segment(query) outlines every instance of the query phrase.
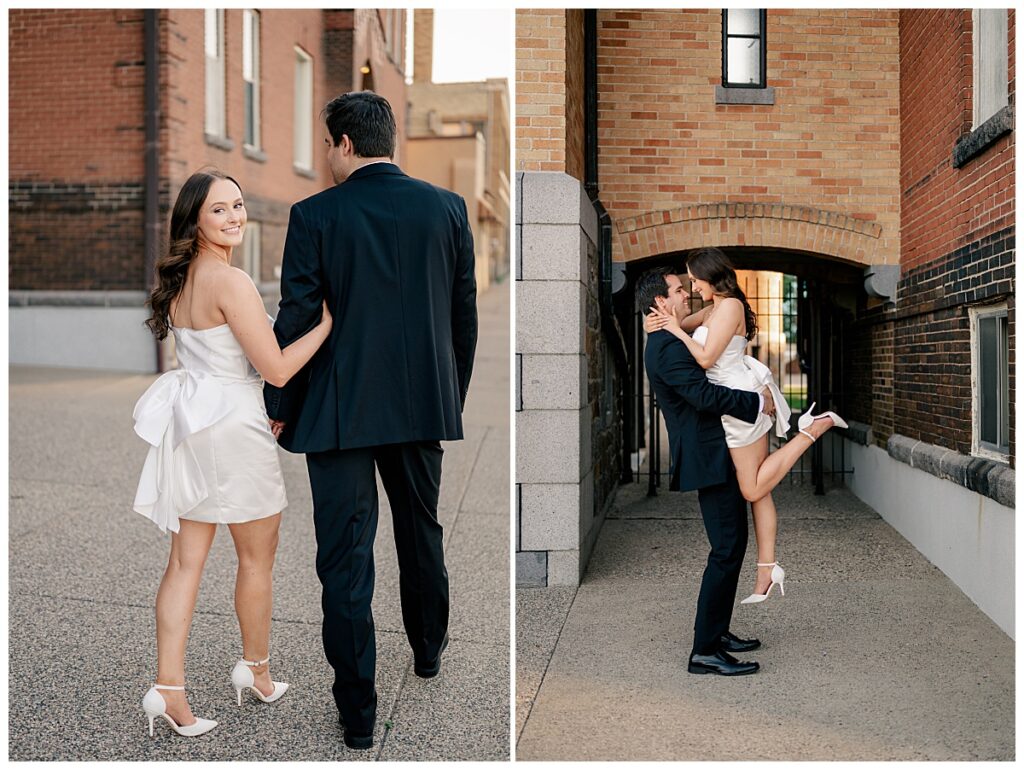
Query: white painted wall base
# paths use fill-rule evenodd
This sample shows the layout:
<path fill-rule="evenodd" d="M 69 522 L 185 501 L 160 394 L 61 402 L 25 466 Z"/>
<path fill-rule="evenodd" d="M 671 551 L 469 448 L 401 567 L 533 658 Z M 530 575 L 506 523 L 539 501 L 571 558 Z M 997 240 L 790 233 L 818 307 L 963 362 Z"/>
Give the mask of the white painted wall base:
<path fill-rule="evenodd" d="M 854 494 L 877 512 L 927 558 L 948 576 L 964 593 L 1008 635 L 1015 640 L 1014 511 L 989 498 L 894 459 L 882 448 L 846 441 L 848 463 L 855 471 L 846 477 L 846 485 Z"/>
<path fill-rule="evenodd" d="M 13 365 L 28 365 L 111 370 L 142 373 L 154 373 L 157 367 L 155 338 L 143 324 L 149 314 L 143 307 L 66 306 L 9 306 L 9 363 Z"/>

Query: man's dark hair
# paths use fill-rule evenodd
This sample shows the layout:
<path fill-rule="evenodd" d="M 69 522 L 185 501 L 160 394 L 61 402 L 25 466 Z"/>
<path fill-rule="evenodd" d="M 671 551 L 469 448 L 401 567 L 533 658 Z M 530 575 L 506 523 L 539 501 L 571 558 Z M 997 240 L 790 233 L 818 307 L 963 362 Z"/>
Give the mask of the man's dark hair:
<path fill-rule="evenodd" d="M 327 128 L 335 147 L 339 145 L 344 134 L 349 136 L 357 156 L 365 158 L 376 157 L 394 158 L 397 131 L 396 122 L 391 106 L 385 98 L 371 91 L 360 91 L 343 94 L 327 104 L 323 111 Z"/>
<path fill-rule="evenodd" d="M 674 269 L 666 267 L 662 267 L 649 270 L 641 275 L 637 281 L 635 288 L 635 295 L 638 309 L 641 314 L 646 315 L 655 303 L 655 297 L 659 296 L 668 299 L 668 287 L 666 276 L 676 273 Z"/>

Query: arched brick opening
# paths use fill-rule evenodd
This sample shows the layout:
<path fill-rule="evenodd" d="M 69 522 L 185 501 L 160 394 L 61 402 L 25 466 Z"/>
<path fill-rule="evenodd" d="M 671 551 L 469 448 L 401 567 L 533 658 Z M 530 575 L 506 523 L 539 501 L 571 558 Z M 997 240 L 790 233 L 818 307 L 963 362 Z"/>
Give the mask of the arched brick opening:
<path fill-rule="evenodd" d="M 635 305 L 633 288 L 638 277 L 650 268 L 672 266 L 682 270 L 687 253 L 700 246 L 715 245 L 727 254 L 737 270 L 795 275 L 799 298 L 789 295 L 792 316 L 798 333 L 787 346 L 794 349 L 805 379 L 807 401 L 791 405 L 798 415 L 813 398 L 823 408 L 843 409 L 878 395 L 891 402 L 891 341 L 871 339 L 867 346 L 855 340 L 849 326 L 866 303 L 879 302 L 869 298 L 863 286 L 866 263 L 850 257 L 849 249 L 833 248 L 833 253 L 805 248 L 825 230 L 848 232 L 861 238 L 878 239 L 880 227 L 863 232 L 845 229 L 862 220 L 832 218 L 831 224 L 794 219 L 761 218 L 774 223 L 776 237 L 760 244 L 741 243 L 723 227 L 712 241 L 692 234 L 684 241 L 671 241 L 675 248 L 640 254 L 623 264 L 623 280 L 615 297 L 616 314 L 626 343 L 630 371 L 626 387 L 630 414 L 624 417 L 623 462 L 636 463 L 634 454 L 646 446 L 653 455 L 657 430 L 649 432 L 656 417 L 644 388 L 642 319 Z M 837 455 L 834 445 L 827 456 L 819 445 L 793 473 L 804 474 L 821 494 L 827 469 L 833 482 L 841 482 L 848 465 L 841 444 Z M 685 222 L 708 223 L 711 217 L 656 224 L 643 216 L 629 221 L 641 231 L 662 231 Z M 653 486 L 651 474 L 663 471 L 658 463 L 650 464 L 633 480 Z M 746 290 L 757 313 L 762 314 L 765 300 L 783 302 L 782 296 L 756 299 Z M 772 323 L 758 324 L 762 331 L 775 335 L 784 324 L 777 317 Z M 793 247 L 794 233 L 801 234 L 803 248 Z M 842 247 L 843 235 L 827 242 L 832 246 Z M 865 355 L 874 358 L 870 367 L 860 365 Z M 783 211 L 782 216 L 799 217 L 805 212 Z M 759 337 L 754 343 L 754 350 L 761 344 L 776 345 Z M 786 237 L 787 221 L 796 225 Z M 756 352 L 751 354 L 772 365 Z M 873 371 L 878 382 L 869 380 Z"/>
<path fill-rule="evenodd" d="M 628 262 L 705 246 L 732 247 L 761 247 L 774 250 L 781 249 L 821 255 L 861 266 L 898 263 L 898 246 L 883 235 L 883 227 L 876 222 L 833 211 L 780 204 L 721 203 L 687 206 L 676 209 L 651 212 L 620 220 L 616 222 L 615 260 Z"/>

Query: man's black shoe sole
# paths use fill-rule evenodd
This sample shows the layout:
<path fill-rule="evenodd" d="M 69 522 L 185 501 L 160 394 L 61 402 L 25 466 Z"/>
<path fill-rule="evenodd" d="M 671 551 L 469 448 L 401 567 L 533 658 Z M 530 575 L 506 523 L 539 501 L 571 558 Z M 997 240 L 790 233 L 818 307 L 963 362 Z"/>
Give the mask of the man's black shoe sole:
<path fill-rule="evenodd" d="M 448 645 L 449 641 L 446 634 L 435 665 L 428 668 L 414 665 L 414 672 L 416 676 L 426 679 L 437 677 L 441 667 L 441 656 Z"/>
<path fill-rule="evenodd" d="M 355 736 L 351 737 L 346 734 L 344 738 L 344 743 L 348 748 L 356 750 L 365 750 L 373 748 L 373 737 L 369 736 L 365 737 L 361 736 Z"/>
<path fill-rule="evenodd" d="M 722 676 L 737 676 L 753 674 L 758 672 L 759 668 L 728 673 L 717 670 L 713 668 L 692 664 L 688 664 L 688 672 L 694 674 L 716 674 Z"/>

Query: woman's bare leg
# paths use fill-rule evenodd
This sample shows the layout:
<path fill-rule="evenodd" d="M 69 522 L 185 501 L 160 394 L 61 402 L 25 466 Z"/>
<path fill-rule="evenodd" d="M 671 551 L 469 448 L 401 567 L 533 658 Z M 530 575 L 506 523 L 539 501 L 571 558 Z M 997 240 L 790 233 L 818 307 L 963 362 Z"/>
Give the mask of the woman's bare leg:
<path fill-rule="evenodd" d="M 757 562 L 762 564 L 775 562 L 775 546 L 777 531 L 777 512 L 772 498 L 769 494 L 751 503 L 757 547 Z M 768 455 L 768 439 L 766 435 L 747 447 L 729 448 L 737 473 L 741 488 L 750 485 L 752 479 L 756 479 L 757 469 L 762 467 Z M 770 584 L 771 567 L 758 567 L 754 590 L 754 593 L 764 593 Z"/>
<path fill-rule="evenodd" d="M 185 684 L 184 657 L 193 613 L 205 562 L 216 533 L 216 525 L 181 519 L 179 533 L 172 533 L 169 561 L 157 593 L 156 604 L 157 647 L 158 662 L 157 683 L 180 686 Z M 167 713 L 178 725 L 188 725 L 196 722 L 189 707 L 185 691 L 159 690 L 167 705 Z"/>
<path fill-rule="evenodd" d="M 752 509 L 757 547 L 757 563 L 762 564 L 770 564 L 776 561 L 775 550 L 777 531 L 777 511 L 771 494 L 752 504 Z M 767 591 L 771 582 L 772 567 L 758 566 L 757 570 L 754 593 L 762 594 Z"/>
<path fill-rule="evenodd" d="M 263 660 L 269 656 L 269 640 L 272 610 L 272 571 L 279 539 L 280 513 L 249 522 L 229 525 L 238 558 L 238 567 L 236 579 L 235 606 L 242 638 L 242 658 L 249 661 Z M 268 697 L 274 690 L 269 671 L 269 664 L 249 667 L 254 674 L 255 686 Z"/>
<path fill-rule="evenodd" d="M 805 452 L 811 447 L 813 442 L 801 433 L 797 433 L 787 443 L 771 454 L 767 454 L 767 435 L 750 445 L 743 447 L 730 448 L 737 474 L 737 479 L 744 498 L 749 502 L 756 502 L 769 495 Z M 834 425 L 830 417 L 815 420 L 807 430 L 817 439 Z"/>

